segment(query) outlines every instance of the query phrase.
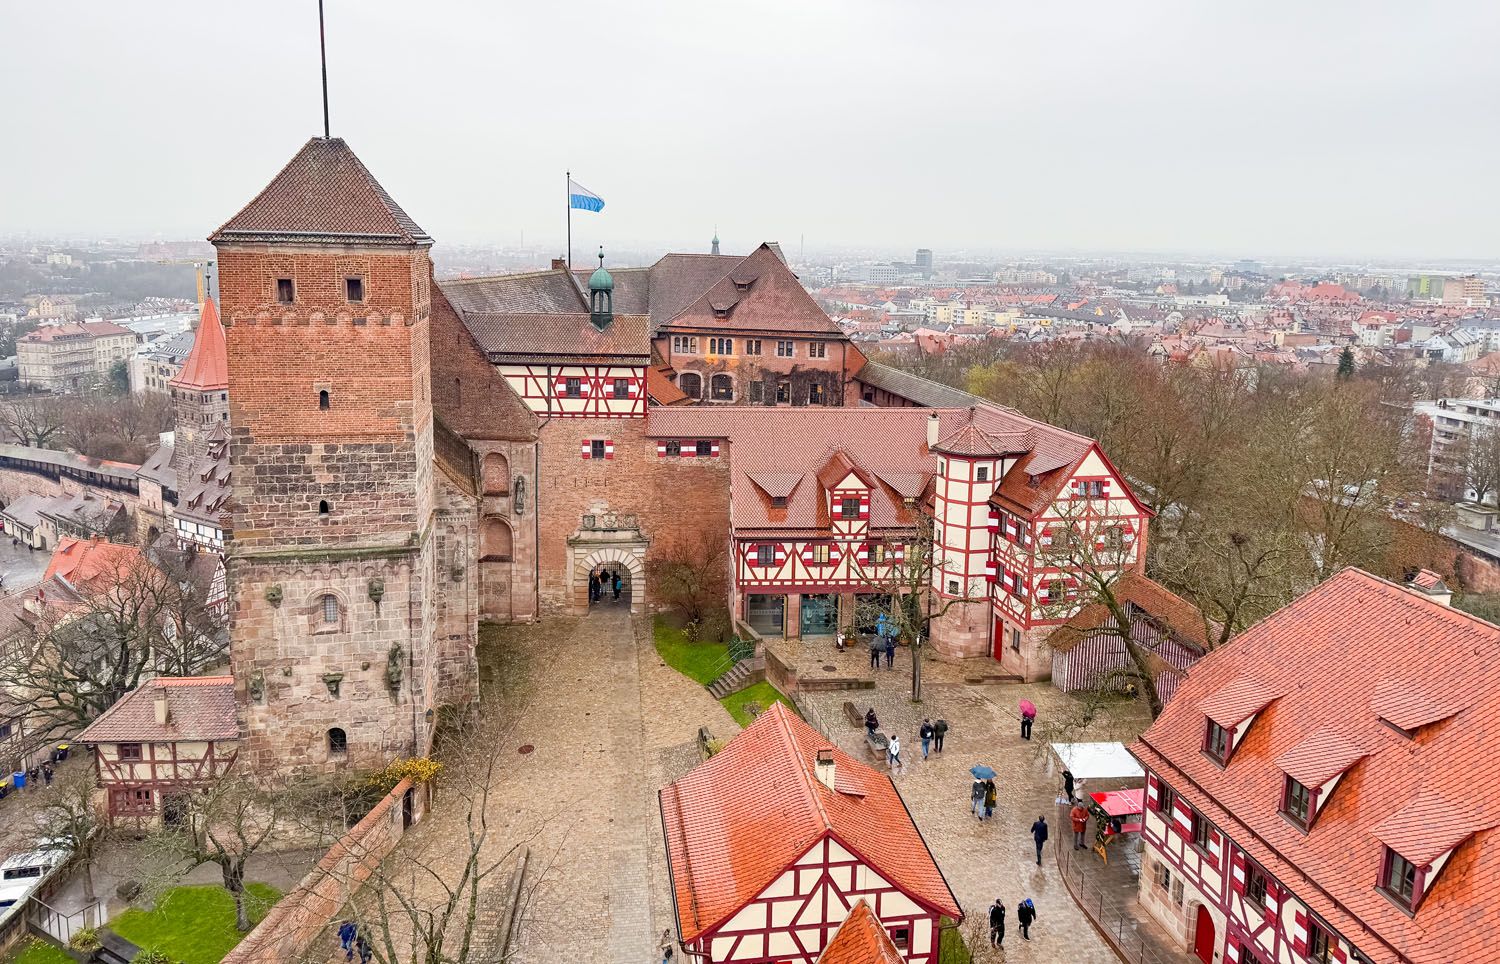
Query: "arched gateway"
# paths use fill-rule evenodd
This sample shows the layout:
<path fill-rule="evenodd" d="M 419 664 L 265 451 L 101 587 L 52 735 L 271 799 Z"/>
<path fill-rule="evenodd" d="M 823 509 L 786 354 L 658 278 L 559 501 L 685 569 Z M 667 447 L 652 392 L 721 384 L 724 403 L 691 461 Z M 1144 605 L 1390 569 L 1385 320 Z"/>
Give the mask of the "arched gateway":
<path fill-rule="evenodd" d="M 575 613 L 586 613 L 590 607 L 589 579 L 602 570 L 621 574 L 621 603 L 627 603 L 632 613 L 645 612 L 645 557 L 648 541 L 640 531 L 637 516 L 604 512 L 597 512 L 582 517 L 580 528 L 567 540 L 571 557 L 570 576 L 570 595 Z"/>

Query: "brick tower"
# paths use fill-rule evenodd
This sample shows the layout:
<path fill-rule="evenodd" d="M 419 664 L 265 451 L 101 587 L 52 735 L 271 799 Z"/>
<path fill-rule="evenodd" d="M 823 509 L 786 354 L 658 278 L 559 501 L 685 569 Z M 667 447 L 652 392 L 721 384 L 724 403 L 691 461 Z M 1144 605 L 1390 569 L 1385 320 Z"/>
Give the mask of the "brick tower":
<path fill-rule="evenodd" d="M 209 238 L 218 251 L 222 310 L 226 325 L 234 513 L 228 560 L 231 599 L 231 659 L 250 764 L 286 773 L 381 765 L 395 758 L 429 751 L 435 708 L 442 701 L 435 639 L 438 605 L 429 348 L 430 237 L 402 211 L 339 137 L 311 139 L 260 194 Z"/>

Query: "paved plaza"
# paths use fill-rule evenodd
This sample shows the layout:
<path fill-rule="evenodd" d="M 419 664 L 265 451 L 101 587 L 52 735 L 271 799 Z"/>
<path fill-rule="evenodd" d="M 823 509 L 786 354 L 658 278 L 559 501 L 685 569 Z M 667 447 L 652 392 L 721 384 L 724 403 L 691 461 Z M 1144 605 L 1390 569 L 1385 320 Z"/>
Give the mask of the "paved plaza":
<path fill-rule="evenodd" d="M 703 688 L 661 663 L 651 643 L 649 620 L 630 617 L 624 607 L 605 607 L 584 618 L 550 618 L 535 626 L 487 627 L 480 656 L 486 713 L 505 722 L 503 742 L 483 748 L 500 762 L 487 813 L 496 841 L 526 841 L 532 853 L 511 960 L 525 964 L 569 960 L 651 962 L 663 930 L 675 927 L 655 791 L 696 765 L 698 727 L 726 737 L 738 730 L 729 715 Z M 978 668 L 927 661 L 924 704 L 910 704 L 910 652 L 902 649 L 893 670 L 876 673 L 877 689 L 805 695 L 801 702 L 847 751 L 867 760 L 862 731 L 849 725 L 840 710 L 845 699 L 875 706 L 885 730 L 902 735 L 904 764 L 893 777 L 961 904 L 970 915 L 982 914 L 997 895 L 1009 905 L 1006 961 L 1111 962 L 1117 960 L 1065 891 L 1051 852 L 1037 868 L 1028 828 L 1040 813 L 1056 824 L 1059 777 L 1049 770 L 1041 742 L 1019 739 L 1016 701 L 1024 694 L 1040 706 L 1039 738 L 1050 717 L 1072 713 L 1072 700 L 1044 685 L 969 685 L 963 679 Z M 994 819 L 981 825 L 968 811 L 969 767 L 983 761 L 999 770 L 1000 806 Z M 461 833 L 462 813 L 439 794 L 437 810 L 414 832 L 414 847 Z M 923 715 L 946 718 L 952 725 L 945 754 L 922 762 L 915 731 Z M 1144 719 L 1106 711 L 1081 738 L 1127 738 L 1142 727 Z M 1013 909 L 1023 897 L 1031 897 L 1039 910 L 1031 944 L 1021 941 Z M 1053 841 L 1067 839 L 1067 827 L 1053 826 Z"/>

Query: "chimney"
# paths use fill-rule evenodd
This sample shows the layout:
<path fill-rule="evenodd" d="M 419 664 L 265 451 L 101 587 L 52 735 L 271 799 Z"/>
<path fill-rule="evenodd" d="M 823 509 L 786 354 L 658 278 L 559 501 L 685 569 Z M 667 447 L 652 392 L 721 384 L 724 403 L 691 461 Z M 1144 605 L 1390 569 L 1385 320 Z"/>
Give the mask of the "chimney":
<path fill-rule="evenodd" d="M 566 270 L 568 266 L 565 258 L 553 258 L 551 261 L 551 270 Z"/>
<path fill-rule="evenodd" d="M 835 790 L 835 765 L 832 747 L 824 747 L 817 750 L 817 755 L 815 765 L 815 777 L 823 784 L 831 790 Z"/>
<path fill-rule="evenodd" d="M 169 710 L 167 692 L 165 688 L 158 685 L 155 690 L 154 707 L 154 713 L 156 724 L 165 727 L 169 720 Z"/>
<path fill-rule="evenodd" d="M 929 450 L 933 449 L 939 441 L 939 435 L 940 419 L 936 412 L 929 414 L 927 422 L 927 431 L 926 436 L 927 446 Z"/>

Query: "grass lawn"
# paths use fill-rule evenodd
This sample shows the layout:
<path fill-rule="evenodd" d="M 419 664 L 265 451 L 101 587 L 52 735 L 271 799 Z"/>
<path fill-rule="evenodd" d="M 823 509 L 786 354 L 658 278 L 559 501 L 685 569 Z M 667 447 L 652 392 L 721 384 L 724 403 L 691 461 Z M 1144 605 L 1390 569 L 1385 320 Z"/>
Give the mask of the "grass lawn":
<path fill-rule="evenodd" d="M 18 955 L 4 959 L 11 964 L 74 964 L 73 959 L 54 946 L 39 939 L 34 939 L 21 950 Z"/>
<path fill-rule="evenodd" d="M 217 964 L 245 936 L 236 930 L 233 899 L 220 885 L 177 887 L 163 894 L 152 911 L 131 908 L 108 923 L 109 929 L 143 948 L 154 948 L 180 964 Z M 246 895 L 252 924 L 259 921 L 280 895 L 273 887 L 259 883 L 246 884 Z"/>
<path fill-rule="evenodd" d="M 742 727 L 748 726 L 752 721 L 752 717 L 743 708 L 745 703 L 753 701 L 759 704 L 763 710 L 768 709 L 774 702 L 782 702 L 795 712 L 795 708 L 785 696 L 768 682 L 762 681 L 753 684 L 720 700 L 721 704 Z"/>
<path fill-rule="evenodd" d="M 661 616 L 654 621 L 654 639 L 657 652 L 668 666 L 704 685 L 712 681 L 727 657 L 727 647 L 720 643 L 690 643 L 681 629 L 672 628 Z"/>
<path fill-rule="evenodd" d="M 971 964 L 972 956 L 964 941 L 963 937 L 958 928 L 948 928 L 940 932 L 939 964 Z M 949 922 L 944 917 L 944 923 Z"/>

